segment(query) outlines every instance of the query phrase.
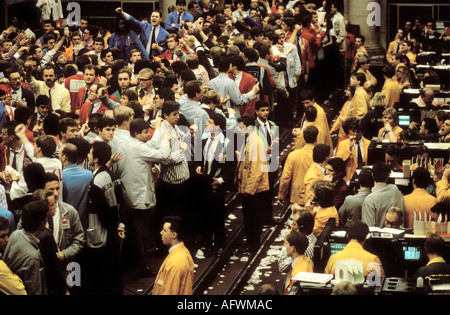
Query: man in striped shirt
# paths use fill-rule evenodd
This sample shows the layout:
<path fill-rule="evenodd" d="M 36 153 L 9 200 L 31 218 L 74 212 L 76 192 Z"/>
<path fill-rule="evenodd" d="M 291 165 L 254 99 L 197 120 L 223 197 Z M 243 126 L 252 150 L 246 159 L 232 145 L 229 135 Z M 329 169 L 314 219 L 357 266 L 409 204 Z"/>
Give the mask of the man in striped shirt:
<path fill-rule="evenodd" d="M 57 78 L 55 69 L 52 65 L 48 65 L 43 68 L 43 81 L 37 80 L 32 76 L 32 72 L 31 68 L 25 65 L 26 73 L 26 80 L 30 88 L 33 92 L 36 97 L 40 95 L 46 95 L 50 98 L 53 111 L 60 109 L 66 112 L 71 112 L 70 93 L 64 86 L 57 83 Z"/>
<path fill-rule="evenodd" d="M 190 132 L 184 132 L 177 126 L 180 115 L 179 113 L 180 105 L 177 101 L 165 101 L 162 106 L 162 118 L 164 119 L 161 125 L 161 131 L 163 134 L 167 132 L 171 135 L 170 148 L 170 156 L 160 163 L 160 172 L 156 188 L 157 212 L 157 222 L 161 224 L 161 219 L 165 216 L 171 216 L 175 215 L 183 217 L 187 199 L 185 194 L 187 182 L 190 176 L 186 154 L 191 137 Z"/>

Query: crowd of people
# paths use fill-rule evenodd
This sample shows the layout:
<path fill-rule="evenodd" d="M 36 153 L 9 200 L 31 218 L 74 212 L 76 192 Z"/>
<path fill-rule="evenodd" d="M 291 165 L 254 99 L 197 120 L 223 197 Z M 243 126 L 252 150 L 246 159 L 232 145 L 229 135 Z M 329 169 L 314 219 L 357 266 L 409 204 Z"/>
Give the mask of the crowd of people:
<path fill-rule="evenodd" d="M 422 80 L 413 69 L 419 51 L 442 50 L 435 25 L 407 22 L 387 49 L 382 79 L 370 73 L 370 56 L 364 46 L 364 36 L 350 33 L 340 1 L 326 0 L 318 7 L 314 1 L 238 0 L 229 3 L 177 0 L 164 22 L 160 11 L 153 11 L 148 18 L 135 17 L 117 7 L 114 26 L 95 25 L 83 17 L 79 26 L 66 26 L 63 19 L 42 19 L 40 28 L 30 31 L 16 19 L 1 33 L 0 93 L 1 167 L 0 216 L 0 271 L 8 280 L 0 285 L 3 294 L 122 294 L 123 265 L 141 276 L 155 275 L 159 267 L 150 265 L 149 259 L 170 247 L 169 255 L 157 273 L 153 294 L 192 294 L 194 266 L 190 252 L 201 248 L 206 256 L 221 257 L 226 243 L 225 221 L 227 192 L 237 191 L 241 201 L 246 240 L 238 250 L 253 253 L 258 250 L 263 226 L 281 223 L 273 215 L 273 201 L 292 206 L 292 228 L 280 258 L 280 270 L 313 271 L 313 244 L 331 217 L 337 225 L 352 225 L 357 231 L 349 235 L 353 247 L 361 251 L 367 226 L 391 226 L 411 228 L 416 215 L 448 218 L 450 165 L 421 163 L 430 154 L 426 145 L 416 152 L 419 163 L 413 167 L 414 192 L 404 197 L 396 185 L 388 184 L 390 172 L 402 168 L 397 144 L 408 139 L 421 139 L 430 142 L 450 142 L 450 117 L 427 84 L 434 84 L 440 79 L 431 71 Z M 432 115 L 403 129 L 398 124 L 399 97 L 405 88 L 423 86 L 420 96 L 407 105 L 414 109 L 430 110 Z M 386 152 L 386 159 L 368 167 L 368 149 L 373 137 L 394 144 Z M 337 117 L 330 117 L 322 105 L 335 90 L 345 91 L 346 101 Z M 296 141 L 279 173 L 281 128 L 291 130 Z M 81 284 L 68 286 L 67 278 L 76 262 L 83 270 Z M 293 282 L 288 278 L 283 291 L 288 294 Z M 399 209 L 393 216 L 402 222 L 392 222 L 392 208 Z M 324 272 L 335 272 L 331 261 Z M 281 175 L 278 192 L 273 188 Z"/>

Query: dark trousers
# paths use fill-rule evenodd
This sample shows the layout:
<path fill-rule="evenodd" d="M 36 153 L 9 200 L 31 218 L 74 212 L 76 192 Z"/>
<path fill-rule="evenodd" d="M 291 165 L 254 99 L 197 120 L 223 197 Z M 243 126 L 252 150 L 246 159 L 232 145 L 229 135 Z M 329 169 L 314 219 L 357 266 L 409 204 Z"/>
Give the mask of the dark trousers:
<path fill-rule="evenodd" d="M 260 243 L 260 237 L 262 229 L 262 219 L 260 211 L 261 210 L 264 198 L 264 192 L 260 192 L 253 195 L 249 195 L 241 194 L 243 216 L 244 222 L 245 232 L 247 240 L 247 245 L 255 249 L 259 247 Z"/>
<path fill-rule="evenodd" d="M 225 214 L 226 210 L 225 205 L 225 199 L 226 189 L 219 189 L 211 193 L 211 198 L 210 207 L 207 214 L 209 219 L 207 226 L 207 231 L 208 239 L 213 240 L 214 246 L 217 247 L 224 248 L 225 244 L 226 237 L 225 230 Z"/>
<path fill-rule="evenodd" d="M 272 221 L 273 213 L 273 209 L 274 189 L 275 183 L 277 176 L 278 171 L 268 172 L 269 182 L 269 190 L 260 193 L 262 199 L 261 200 L 261 210 L 260 214 L 262 218 L 262 223 L 264 224 L 268 224 Z"/>
<path fill-rule="evenodd" d="M 135 265 L 139 268 L 147 268 L 147 253 L 157 246 L 157 240 L 156 236 L 158 232 L 155 225 L 155 209 L 129 209 L 129 221 L 130 231 L 128 241 L 128 246 L 131 252 L 132 260 L 131 258 L 131 263 Z"/>

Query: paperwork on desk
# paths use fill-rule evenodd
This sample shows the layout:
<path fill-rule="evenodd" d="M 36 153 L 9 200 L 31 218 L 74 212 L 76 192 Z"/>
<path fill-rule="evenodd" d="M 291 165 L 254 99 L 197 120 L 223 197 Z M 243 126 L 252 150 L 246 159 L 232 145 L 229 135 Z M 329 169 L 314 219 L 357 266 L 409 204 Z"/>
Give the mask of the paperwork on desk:
<path fill-rule="evenodd" d="M 304 272 L 298 272 L 292 279 L 295 281 L 306 282 L 320 284 L 325 284 L 329 282 L 333 277 L 333 275 L 331 274 L 314 273 Z"/>
<path fill-rule="evenodd" d="M 449 149 L 450 147 L 450 143 L 424 143 L 425 147 L 426 145 L 428 149 L 435 150 L 442 150 Z"/>
<path fill-rule="evenodd" d="M 369 227 L 370 235 L 371 237 L 376 238 L 385 238 L 389 239 L 396 238 L 403 236 L 405 233 L 405 231 L 400 229 L 389 228 L 385 227 L 384 228 L 374 227 Z"/>

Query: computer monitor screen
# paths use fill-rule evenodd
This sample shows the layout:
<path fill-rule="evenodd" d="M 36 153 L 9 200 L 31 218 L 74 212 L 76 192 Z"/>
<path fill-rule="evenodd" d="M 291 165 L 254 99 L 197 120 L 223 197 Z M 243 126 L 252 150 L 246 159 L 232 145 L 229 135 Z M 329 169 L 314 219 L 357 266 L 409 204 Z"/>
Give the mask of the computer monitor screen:
<path fill-rule="evenodd" d="M 345 248 L 347 244 L 345 243 L 330 243 L 331 255 L 333 255 L 339 252 Z"/>
<path fill-rule="evenodd" d="M 410 116 L 408 115 L 399 115 L 399 126 L 409 126 L 410 124 Z"/>
<path fill-rule="evenodd" d="M 407 261 L 419 261 L 421 257 L 421 247 L 417 246 L 403 246 L 404 259 Z"/>

